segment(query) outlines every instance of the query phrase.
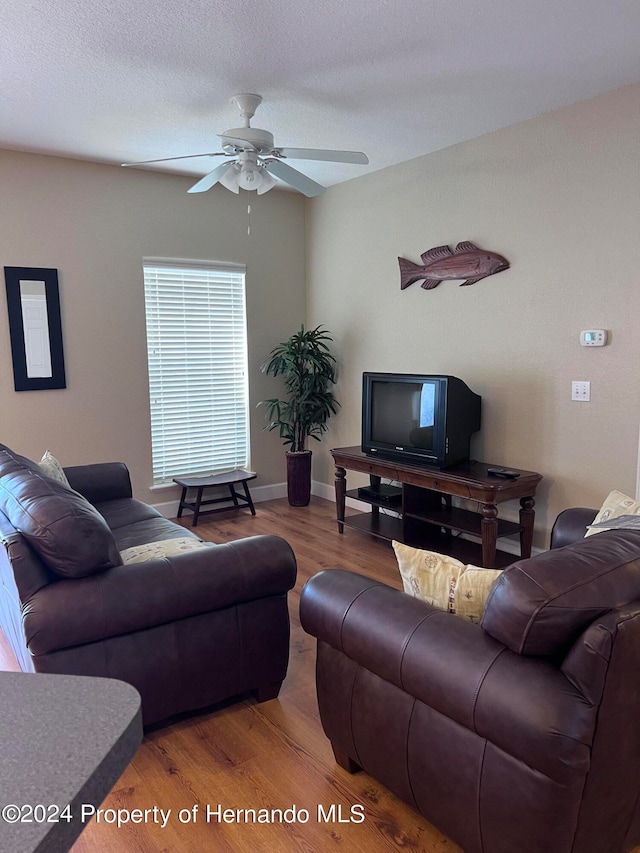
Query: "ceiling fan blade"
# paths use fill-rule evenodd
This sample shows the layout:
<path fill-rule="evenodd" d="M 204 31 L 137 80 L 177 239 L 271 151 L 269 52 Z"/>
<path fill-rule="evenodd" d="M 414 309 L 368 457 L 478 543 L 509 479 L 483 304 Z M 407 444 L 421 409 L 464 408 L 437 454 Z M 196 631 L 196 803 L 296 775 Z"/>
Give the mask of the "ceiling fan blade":
<path fill-rule="evenodd" d="M 188 193 L 198 193 L 207 191 L 221 179 L 228 169 L 234 165 L 234 161 L 229 161 L 221 164 L 195 184 L 190 188 L 188 189 Z"/>
<path fill-rule="evenodd" d="M 290 148 L 276 148 L 273 152 L 274 155 L 292 159 L 299 159 L 316 160 L 360 164 L 365 165 L 369 163 L 369 159 L 365 154 L 361 152 L 338 150 L 307 149 L 303 148 Z"/>
<path fill-rule="evenodd" d="M 325 188 L 308 177 L 279 160 L 263 160 L 264 167 L 269 173 L 274 175 L 282 180 L 308 197 L 313 197 L 318 196 L 324 192 Z"/>
<path fill-rule="evenodd" d="M 200 157 L 229 156 L 224 152 L 210 152 L 207 153 L 164 158 L 128 163 L 122 163 L 121 166 L 126 167 L 133 167 L 142 165 L 176 160 L 189 159 Z"/>

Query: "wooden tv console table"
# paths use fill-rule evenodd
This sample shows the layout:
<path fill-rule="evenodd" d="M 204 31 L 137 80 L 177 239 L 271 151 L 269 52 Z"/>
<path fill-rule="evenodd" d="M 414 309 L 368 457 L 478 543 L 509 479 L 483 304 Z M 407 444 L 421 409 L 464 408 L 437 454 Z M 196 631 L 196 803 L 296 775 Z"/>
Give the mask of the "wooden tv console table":
<path fill-rule="evenodd" d="M 511 554 L 496 549 L 498 537 L 519 533 L 521 557 L 530 557 L 534 523 L 534 495 L 542 477 L 539 473 L 515 469 L 520 476 L 516 479 L 504 479 L 487 473 L 487 468 L 500 467 L 490 463 L 474 462 L 463 463 L 443 470 L 366 456 L 358 446 L 330 450 L 335 463 L 335 485 L 338 531 L 343 534 L 345 525 L 387 540 L 395 539 L 417 547 L 423 547 L 449 554 L 465 562 L 476 563 L 488 568 L 505 566 L 517 559 Z M 401 501 L 395 504 L 372 497 L 362 496 L 358 489 L 346 491 L 346 469 L 368 474 L 372 488 L 379 486 L 383 477 L 401 483 Z M 519 523 L 499 519 L 497 504 L 520 498 Z M 371 504 L 372 512 L 345 516 L 345 501 L 347 496 Z M 452 507 L 452 496 L 479 502 L 481 506 L 478 512 Z M 480 537 L 482 545 L 451 535 L 454 530 Z M 384 514 L 381 509 L 391 510 L 400 516 Z"/>

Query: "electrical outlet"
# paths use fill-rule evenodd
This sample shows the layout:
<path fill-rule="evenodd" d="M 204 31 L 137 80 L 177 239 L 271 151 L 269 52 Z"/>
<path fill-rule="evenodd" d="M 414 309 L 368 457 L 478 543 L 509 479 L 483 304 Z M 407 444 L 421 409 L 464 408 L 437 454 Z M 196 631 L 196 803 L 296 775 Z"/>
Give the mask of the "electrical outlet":
<path fill-rule="evenodd" d="M 590 381 L 572 381 L 572 386 L 571 397 L 572 401 L 590 402 Z"/>

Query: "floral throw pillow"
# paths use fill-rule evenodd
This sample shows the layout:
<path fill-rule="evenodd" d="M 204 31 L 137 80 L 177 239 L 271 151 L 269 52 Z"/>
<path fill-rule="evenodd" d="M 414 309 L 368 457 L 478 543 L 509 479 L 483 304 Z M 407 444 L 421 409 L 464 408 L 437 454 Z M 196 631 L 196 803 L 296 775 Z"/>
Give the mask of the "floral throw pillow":
<path fill-rule="evenodd" d="M 606 498 L 593 523 L 603 522 L 624 515 L 636 515 L 640 514 L 640 502 L 616 490 L 612 490 Z M 588 528 L 584 538 L 606 530 L 609 528 L 598 528 L 594 529 Z"/>
<path fill-rule="evenodd" d="M 42 458 L 38 464 L 43 473 L 47 476 L 61 483 L 67 487 L 71 487 L 60 463 L 55 456 L 53 456 L 49 450 L 46 450 Z"/>
<path fill-rule="evenodd" d="M 166 557 L 173 557 L 179 554 L 207 547 L 211 547 L 212 543 L 205 542 L 195 538 L 190 537 L 186 538 L 176 538 L 158 541 L 131 547 L 119 552 L 124 564 L 140 563 Z"/>
<path fill-rule="evenodd" d="M 502 570 L 487 569 L 465 564 L 454 558 L 440 553 L 411 547 L 396 541 L 392 542 L 405 592 L 443 610 L 479 624 L 482 617 L 485 603 L 492 585 Z"/>

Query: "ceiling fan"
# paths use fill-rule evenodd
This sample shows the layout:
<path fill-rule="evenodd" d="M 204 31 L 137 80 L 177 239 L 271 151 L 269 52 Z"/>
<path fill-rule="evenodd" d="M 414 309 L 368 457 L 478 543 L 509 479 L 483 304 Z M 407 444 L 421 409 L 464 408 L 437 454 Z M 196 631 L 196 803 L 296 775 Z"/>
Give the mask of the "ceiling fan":
<path fill-rule="evenodd" d="M 263 99 L 259 94 L 239 94 L 230 99 L 237 106 L 245 125 L 240 128 L 234 128 L 220 134 L 222 151 L 157 159 L 131 163 L 123 163 L 122 166 L 135 166 L 201 157 L 228 157 L 232 159 L 222 163 L 191 187 L 187 192 L 196 193 L 207 191 L 217 183 L 236 193 L 241 189 L 256 190 L 258 194 L 265 193 L 276 185 L 275 177 L 309 197 L 319 196 L 326 188 L 282 161 L 289 159 L 302 159 L 366 165 L 369 161 L 365 153 L 353 151 L 274 147 L 274 136 L 264 129 L 252 128 L 249 123 Z"/>

